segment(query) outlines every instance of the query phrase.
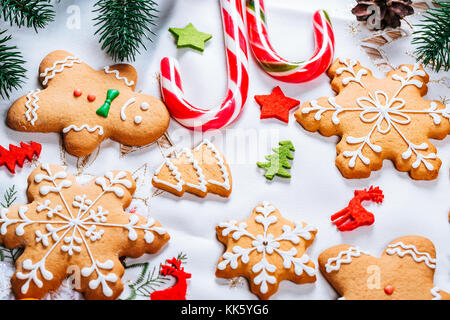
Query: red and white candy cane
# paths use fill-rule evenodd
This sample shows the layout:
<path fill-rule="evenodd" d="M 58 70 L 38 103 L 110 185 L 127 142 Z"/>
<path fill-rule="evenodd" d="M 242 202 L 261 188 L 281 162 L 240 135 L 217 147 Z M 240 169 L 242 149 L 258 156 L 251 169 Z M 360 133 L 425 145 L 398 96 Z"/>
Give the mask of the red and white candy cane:
<path fill-rule="evenodd" d="M 299 83 L 309 81 L 317 77 L 328 69 L 333 60 L 334 52 L 334 34 L 332 28 L 331 23 L 326 11 L 322 10 L 315 12 L 313 19 L 315 42 L 315 50 L 314 54 L 309 60 L 300 62 L 291 62 L 286 60 L 276 53 L 269 40 L 265 15 L 264 0 L 246 0 L 246 9 L 248 33 L 250 45 L 256 59 L 265 72 L 274 78 L 284 82 Z"/>
<path fill-rule="evenodd" d="M 226 98 L 220 106 L 209 109 L 195 107 L 186 100 L 183 92 L 178 62 L 173 58 L 166 57 L 161 60 L 161 88 L 163 98 L 173 118 L 186 127 L 190 129 L 199 129 L 203 131 L 214 129 L 218 129 L 227 126 L 237 119 L 241 112 L 247 99 L 249 82 L 248 69 L 248 62 L 247 41 L 245 33 L 244 18 L 244 5 L 243 0 L 220 0 L 223 26 L 226 50 L 228 77 L 228 89 Z"/>

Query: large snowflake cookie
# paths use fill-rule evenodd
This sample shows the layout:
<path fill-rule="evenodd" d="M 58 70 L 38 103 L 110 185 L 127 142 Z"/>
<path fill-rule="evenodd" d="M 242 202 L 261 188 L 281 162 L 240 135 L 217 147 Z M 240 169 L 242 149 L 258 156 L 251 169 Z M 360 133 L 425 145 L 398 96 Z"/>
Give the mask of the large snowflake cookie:
<path fill-rule="evenodd" d="M 369 178 L 371 171 L 380 170 L 384 159 L 391 159 L 399 171 L 409 171 L 412 178 L 429 180 L 437 177 L 441 162 L 436 153 L 436 148 L 428 139 L 443 139 L 450 131 L 450 109 L 439 102 L 426 100 L 422 98 L 427 92 L 428 75 L 420 65 L 402 65 L 397 69 L 388 73 L 385 79 L 374 78 L 370 70 L 360 65 L 357 61 L 349 59 L 337 59 L 328 70 L 333 90 L 338 93 L 335 97 L 323 98 L 305 103 L 295 114 L 297 121 L 308 131 L 317 131 L 326 136 L 336 135 L 343 137 L 337 146 L 336 165 L 345 178 Z"/>
<path fill-rule="evenodd" d="M 281 213 L 272 204 L 264 203 L 255 207 L 250 218 L 244 221 L 238 222 L 233 220 L 221 223 L 216 227 L 217 237 L 226 247 L 226 251 L 219 260 L 216 272 L 216 277 L 231 278 L 243 276 L 249 279 L 251 291 L 263 299 L 267 299 L 277 291 L 280 280 L 290 280 L 298 284 L 316 282 L 315 265 L 306 253 L 307 247 L 311 245 L 317 232 L 316 228 L 301 222 L 292 222 L 282 217 Z"/>
<path fill-rule="evenodd" d="M 204 139 L 198 146 L 191 150 L 184 148 L 179 152 L 175 152 L 175 156 L 171 158 L 166 158 L 162 165 L 156 170 L 151 183 L 156 187 L 170 192 L 178 196 L 182 196 L 185 191 L 204 198 L 208 193 L 216 194 L 226 198 L 231 194 L 232 188 L 232 179 L 230 169 L 223 155 L 210 140 Z"/>
<path fill-rule="evenodd" d="M 367 252 L 357 247 L 346 245 L 338 245 L 325 250 L 319 257 L 319 268 L 324 276 L 342 297 L 339 299 L 356 300 L 427 300 L 450 299 L 450 294 L 434 286 L 433 281 L 436 264 L 436 254 L 434 245 L 429 239 L 418 236 L 405 236 L 392 241 L 387 247 L 380 258 L 373 257 Z"/>
<path fill-rule="evenodd" d="M 64 143 L 68 152 L 76 156 L 85 156 L 91 153 L 103 140 L 110 138 L 123 144 L 133 146 L 140 146 L 155 142 L 166 130 L 169 123 L 169 114 L 164 104 L 157 98 L 134 91 L 137 79 L 137 71 L 129 64 L 117 64 L 97 71 L 67 51 L 54 51 L 46 56 L 41 63 L 39 70 L 39 78 L 44 88 L 31 91 L 13 104 L 8 112 L 7 123 L 14 130 L 34 132 L 62 132 L 64 137 Z"/>
<path fill-rule="evenodd" d="M 154 219 L 124 212 L 124 208 L 128 207 L 136 187 L 135 183 L 129 172 L 121 171 L 107 172 L 104 177 L 98 177 L 87 184 L 81 185 L 77 183 L 74 176 L 67 173 L 63 167 L 52 165 L 43 165 L 33 171 L 28 180 L 28 196 L 30 203 L 26 205 L 15 205 L 7 209 L 2 209 L 0 215 L 0 243 L 9 248 L 24 247 L 24 253 L 16 260 L 16 272 L 11 281 L 16 298 L 42 298 L 48 291 L 57 289 L 69 274 L 73 274 L 76 284 L 75 289 L 83 293 L 87 299 L 116 299 L 123 290 L 121 278 L 125 270 L 118 258 L 124 256 L 138 257 L 145 253 L 156 253 L 169 239 L 169 235 Z"/>

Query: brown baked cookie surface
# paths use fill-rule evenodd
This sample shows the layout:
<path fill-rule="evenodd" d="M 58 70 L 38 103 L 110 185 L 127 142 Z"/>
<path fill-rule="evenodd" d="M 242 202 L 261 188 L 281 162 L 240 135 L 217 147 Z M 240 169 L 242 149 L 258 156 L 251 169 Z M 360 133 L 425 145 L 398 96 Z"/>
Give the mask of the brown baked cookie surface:
<path fill-rule="evenodd" d="M 209 192 L 224 197 L 229 197 L 232 190 L 232 178 L 230 169 L 223 154 L 217 148 L 213 143 L 205 139 L 198 146 L 191 150 L 185 148 L 179 152 L 175 152 L 175 157 L 166 158 L 164 163 L 156 170 L 152 179 L 153 186 L 172 193 L 178 196 L 182 196 L 185 191 L 204 198 Z"/>
<path fill-rule="evenodd" d="M 283 218 L 279 210 L 266 201 L 255 207 L 249 219 L 242 221 L 233 220 L 221 223 L 216 228 L 216 233 L 219 241 L 225 245 L 225 252 L 219 260 L 216 271 L 216 277 L 231 278 L 242 276 L 248 279 L 251 291 L 262 299 L 269 299 L 278 289 L 279 283 L 283 280 L 289 280 L 297 284 L 316 282 L 315 265 L 306 253 L 306 249 L 311 245 L 317 232 L 316 228 L 303 222 L 293 222 Z"/>
<path fill-rule="evenodd" d="M 24 253 L 16 260 L 16 271 L 11 280 L 13 290 L 17 298 L 41 298 L 50 291 L 58 289 L 65 278 L 72 274 L 76 290 L 84 294 L 86 299 L 115 299 L 121 294 L 123 287 L 121 280 L 124 270 L 119 258 L 123 256 L 138 257 L 146 253 L 156 253 L 170 238 L 160 224 L 152 218 L 130 213 L 124 211 L 130 204 L 136 185 L 130 173 L 125 171 L 106 172 L 105 176 L 95 178 L 87 184 L 79 185 L 74 176 L 67 173 L 63 167 L 44 164 L 34 170 L 28 178 L 28 194 L 29 204 L 12 206 L 7 209 L 0 209 L 0 243 L 8 248 L 24 247 Z"/>
<path fill-rule="evenodd" d="M 348 245 L 339 245 L 330 248 L 321 253 L 318 260 L 321 273 L 342 297 L 341 299 L 352 300 L 420 300 L 441 299 L 450 300 L 450 295 L 446 292 L 441 290 L 433 284 L 434 274 L 436 266 L 436 257 L 435 248 L 432 242 L 426 238 L 418 236 L 405 236 L 392 241 L 387 247 L 380 258 L 376 258 L 360 248 Z"/>
<path fill-rule="evenodd" d="M 41 63 L 39 70 L 39 78 L 44 88 L 31 91 L 16 101 L 9 110 L 7 117 L 7 125 L 15 130 L 31 132 L 62 132 L 64 139 L 64 145 L 70 154 L 81 157 L 92 153 L 103 140 L 110 138 L 125 145 L 140 146 L 153 142 L 163 135 L 169 124 L 169 114 L 164 104 L 157 98 L 134 91 L 137 79 L 137 71 L 129 64 L 119 64 L 106 67 L 100 71 L 96 71 L 69 52 L 58 50 L 47 55 Z"/>
<path fill-rule="evenodd" d="M 381 169 L 384 159 L 390 159 L 399 171 L 409 172 L 413 179 L 431 180 L 437 177 L 441 162 L 436 153 L 436 148 L 429 139 L 444 139 L 450 132 L 450 109 L 440 102 L 424 100 L 423 96 L 427 93 L 429 77 L 421 65 L 402 65 L 397 69 L 390 72 L 382 79 L 374 77 L 371 71 L 353 59 L 337 59 L 328 70 L 332 88 L 338 95 L 331 97 L 325 97 L 304 103 L 295 113 L 296 120 L 308 131 L 318 131 L 325 136 L 337 135 L 342 138 L 337 145 L 336 165 L 345 178 L 368 178 L 372 171 Z"/>

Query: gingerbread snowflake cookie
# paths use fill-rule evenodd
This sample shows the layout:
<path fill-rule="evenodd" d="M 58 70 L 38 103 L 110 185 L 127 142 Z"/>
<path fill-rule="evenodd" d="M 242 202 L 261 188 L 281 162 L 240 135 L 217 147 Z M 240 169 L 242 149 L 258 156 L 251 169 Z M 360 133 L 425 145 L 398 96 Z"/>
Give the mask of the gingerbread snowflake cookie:
<path fill-rule="evenodd" d="M 219 224 L 216 229 L 218 239 L 226 246 L 226 250 L 218 262 L 216 273 L 216 277 L 229 278 L 243 276 L 249 279 L 251 291 L 263 299 L 267 299 L 277 291 L 280 280 L 290 280 L 298 284 L 316 282 L 315 265 L 306 253 L 307 247 L 311 245 L 317 232 L 316 228 L 301 222 L 292 222 L 282 217 L 281 212 L 266 201 L 262 204 L 255 207 L 250 218 L 244 221 L 238 222 L 233 220 Z"/>
<path fill-rule="evenodd" d="M 337 59 L 328 70 L 333 90 L 338 93 L 335 97 L 323 98 L 305 103 L 295 114 L 297 121 L 308 131 L 317 131 L 326 136 L 336 135 L 343 137 L 337 146 L 336 165 L 345 178 L 369 178 L 371 171 L 381 169 L 384 158 L 392 160 L 399 171 L 409 171 L 412 178 L 429 180 L 437 177 L 441 162 L 437 156 L 435 146 L 430 143 L 429 138 L 442 139 L 450 132 L 450 109 L 439 102 L 426 100 L 422 98 L 427 92 L 428 75 L 420 65 L 402 65 L 397 69 L 388 73 L 385 79 L 375 78 L 370 71 L 353 59 Z"/>
<path fill-rule="evenodd" d="M 361 300 L 411 300 L 450 299 L 450 294 L 434 286 L 433 281 L 436 264 L 436 258 L 435 247 L 429 239 L 418 236 L 405 236 L 392 241 L 387 247 L 380 258 L 376 258 L 360 248 L 347 245 L 338 245 L 323 251 L 319 257 L 319 268 L 324 276 L 343 298 L 340 299 L 352 300 L 356 299 Z"/>
<path fill-rule="evenodd" d="M 0 209 L 0 244 L 9 248 L 24 247 L 26 251 L 16 260 L 16 272 L 11 281 L 16 298 L 41 298 L 49 291 L 57 289 L 70 273 L 76 280 L 75 290 L 83 293 L 87 299 L 116 299 L 124 289 L 121 278 L 125 270 L 119 260 L 120 256 L 138 257 L 145 253 L 156 253 L 169 239 L 169 234 L 152 218 L 128 213 L 123 210 L 130 204 L 136 185 L 129 172 L 121 171 L 107 172 L 104 177 L 98 177 L 89 183 L 83 185 L 77 184 L 75 177 L 67 173 L 63 167 L 52 165 L 42 165 L 33 171 L 28 180 L 28 197 L 31 203 L 24 205 L 15 205 L 7 209 Z"/>
<path fill-rule="evenodd" d="M 232 179 L 230 169 L 224 157 L 214 144 L 206 139 L 192 150 L 185 148 L 179 152 L 175 152 L 175 156 L 171 158 L 166 158 L 165 162 L 156 170 L 151 183 L 156 187 L 170 192 L 178 196 L 182 196 L 185 191 L 204 198 L 208 193 L 213 193 L 227 198 L 231 193 L 232 189 Z"/>
<path fill-rule="evenodd" d="M 169 114 L 164 104 L 157 98 L 134 91 L 137 79 L 136 69 L 127 64 L 117 64 L 97 71 L 67 51 L 54 51 L 45 57 L 41 63 L 39 70 L 39 78 L 44 88 L 31 91 L 13 104 L 8 112 L 7 121 L 8 126 L 15 130 L 33 132 L 62 132 L 66 149 L 71 154 L 77 156 L 85 156 L 91 153 L 103 140 L 110 138 L 123 144 L 133 146 L 141 146 L 156 141 L 166 130 L 169 123 Z"/>

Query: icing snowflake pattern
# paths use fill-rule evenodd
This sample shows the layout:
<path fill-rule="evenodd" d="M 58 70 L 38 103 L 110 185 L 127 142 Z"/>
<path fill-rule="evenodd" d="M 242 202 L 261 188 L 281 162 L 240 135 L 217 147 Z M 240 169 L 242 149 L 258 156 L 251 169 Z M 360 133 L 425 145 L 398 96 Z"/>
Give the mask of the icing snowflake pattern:
<path fill-rule="evenodd" d="M 428 142 L 427 137 L 442 139 L 449 132 L 450 108 L 434 101 L 427 101 L 421 98 L 427 91 L 428 76 L 420 65 L 403 65 L 398 69 L 389 73 L 384 80 L 374 78 L 369 70 L 361 67 L 357 61 L 340 59 L 336 61 L 329 75 L 333 78 L 332 86 L 339 94 L 335 97 L 323 98 L 306 103 L 296 114 L 297 120 L 309 131 L 318 131 L 327 136 L 335 134 L 343 137 L 338 146 L 338 156 L 336 163 L 344 176 L 349 178 L 356 177 L 360 178 L 369 176 L 371 171 L 381 169 L 382 159 L 392 159 L 399 170 L 411 172 L 411 176 L 416 179 L 432 179 L 436 177 L 441 163 L 436 154 L 435 147 Z M 363 165 L 362 169 L 356 166 L 360 161 Z M 350 172 L 360 170 L 357 176 Z M 329 120 L 334 129 L 329 128 Z M 359 129 L 357 121 L 361 123 Z"/>
<path fill-rule="evenodd" d="M 250 220 L 239 222 L 233 220 L 228 222 L 220 223 L 218 227 L 218 235 L 229 240 L 221 241 L 228 245 L 230 241 L 235 244 L 228 248 L 220 260 L 217 267 L 219 277 L 221 272 L 228 268 L 234 270 L 239 268 L 239 262 L 246 266 L 248 272 L 240 275 L 249 277 L 252 282 L 252 287 L 259 286 L 257 294 L 263 298 L 278 287 L 278 281 L 289 278 L 297 283 L 303 283 L 305 278 L 315 280 L 315 267 L 305 250 L 314 237 L 317 230 L 312 226 L 300 223 L 292 223 L 282 218 L 277 209 L 265 201 L 262 205 L 256 207 Z M 281 261 L 285 272 L 280 275 L 276 265 Z M 259 227 L 255 229 L 249 226 L 249 221 L 254 221 Z M 257 234 L 250 230 L 258 230 Z"/>
<path fill-rule="evenodd" d="M 119 248 L 121 255 L 127 254 L 126 244 L 127 240 L 146 242 L 146 251 L 139 254 L 155 252 L 152 244 L 156 237 L 167 238 L 166 232 L 153 218 L 124 213 L 120 207 L 130 201 L 135 184 L 130 175 L 126 171 L 107 172 L 104 177 L 98 177 L 91 184 L 97 185 L 98 195 L 91 199 L 81 192 L 84 186 L 77 185 L 73 175 L 69 177 L 62 167 L 43 164 L 36 174 L 31 174 L 29 191 L 33 194 L 35 201 L 28 205 L 22 205 L 0 210 L 0 240 L 15 237 L 24 237 L 26 246 L 35 248 L 41 246 L 43 255 L 38 258 L 36 254 L 29 256 L 25 253 L 19 258 L 17 271 L 15 277 L 21 281 L 20 293 L 26 297 L 31 285 L 41 289 L 46 281 L 54 280 L 55 274 L 51 269 L 56 267 L 47 261 L 59 251 L 64 261 L 73 261 L 66 266 L 79 263 L 81 257 L 88 257 L 89 265 L 81 265 L 81 276 L 87 279 L 86 284 L 90 291 L 99 288 L 106 298 L 117 296 L 120 292 L 115 292 L 118 286 L 110 287 L 118 282 L 123 271 L 115 251 L 106 259 L 97 257 L 97 253 L 101 252 L 101 257 L 105 256 L 105 243 L 116 237 L 121 238 L 120 230 L 125 230 L 123 238 L 125 244 Z M 34 234 L 30 236 L 28 226 L 34 226 Z M 109 202 L 101 201 L 102 205 L 98 202 L 108 196 Z M 60 196 L 48 199 L 49 194 Z M 88 291 L 87 287 L 82 289 L 83 293 Z M 29 243 L 34 238 L 34 243 Z"/>

